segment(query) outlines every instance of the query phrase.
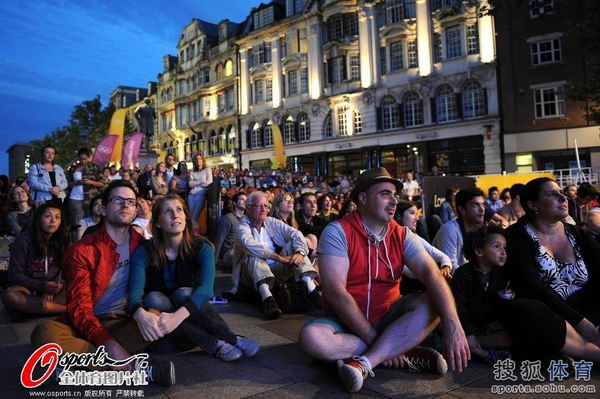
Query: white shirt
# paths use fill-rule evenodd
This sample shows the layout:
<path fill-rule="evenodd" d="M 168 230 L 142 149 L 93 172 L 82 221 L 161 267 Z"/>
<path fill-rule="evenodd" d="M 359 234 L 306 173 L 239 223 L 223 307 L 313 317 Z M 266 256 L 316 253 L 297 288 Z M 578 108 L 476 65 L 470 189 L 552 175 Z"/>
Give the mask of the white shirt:
<path fill-rule="evenodd" d="M 419 188 L 419 184 L 414 180 L 413 180 L 409 182 L 408 181 L 404 182 L 403 184 L 404 190 L 405 188 L 407 192 L 406 196 L 410 198 L 411 200 L 413 196 L 417 195 L 416 193 Z"/>
<path fill-rule="evenodd" d="M 83 185 L 77 185 L 72 187 L 69 198 L 73 200 L 84 200 L 84 196 Z M 74 181 L 78 181 L 82 180 L 82 172 L 78 171 L 73 172 L 73 179 Z"/>

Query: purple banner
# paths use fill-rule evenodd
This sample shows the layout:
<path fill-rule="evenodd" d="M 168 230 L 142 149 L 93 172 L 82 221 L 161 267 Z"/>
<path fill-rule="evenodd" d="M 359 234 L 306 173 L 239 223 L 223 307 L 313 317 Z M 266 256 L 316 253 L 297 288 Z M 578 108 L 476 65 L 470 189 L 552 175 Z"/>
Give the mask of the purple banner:
<path fill-rule="evenodd" d="M 110 135 L 103 138 L 98 145 L 93 155 L 92 162 L 101 168 L 105 167 L 109 164 L 115 145 L 119 139 L 119 135 Z"/>
<path fill-rule="evenodd" d="M 121 167 L 125 169 L 133 169 L 138 161 L 139 153 L 143 138 L 144 138 L 144 133 L 138 132 L 132 135 L 127 141 L 123 147 L 123 150 L 121 162 Z"/>

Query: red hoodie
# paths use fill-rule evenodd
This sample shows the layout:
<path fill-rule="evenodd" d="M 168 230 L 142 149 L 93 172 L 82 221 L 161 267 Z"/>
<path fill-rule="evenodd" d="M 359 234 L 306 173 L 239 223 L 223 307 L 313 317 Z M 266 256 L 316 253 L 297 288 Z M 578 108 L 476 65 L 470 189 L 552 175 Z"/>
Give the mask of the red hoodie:
<path fill-rule="evenodd" d="M 104 227 L 99 230 L 84 237 L 78 242 L 72 245 L 63 257 L 63 271 L 67 293 L 67 313 L 57 320 L 70 325 L 86 340 L 97 346 L 101 345 L 110 339 L 114 339 L 109 332 L 100 322 L 93 311 L 93 307 L 103 294 L 111 279 L 119 259 L 116 243 L 111 239 Z M 143 240 L 142 236 L 130 227 L 130 237 L 129 246 L 131 255 Z"/>
<path fill-rule="evenodd" d="M 406 232 L 404 227 L 392 220 L 388 225 L 384 239 L 378 243 L 370 240 L 359 214 L 355 212 L 338 221 L 344 230 L 348 246 L 349 269 L 347 277 L 346 289 L 352 296 L 363 313 L 371 323 L 376 323 L 388 312 L 392 304 L 400 298 L 400 282 L 404 265 L 403 256 L 403 249 Z"/>

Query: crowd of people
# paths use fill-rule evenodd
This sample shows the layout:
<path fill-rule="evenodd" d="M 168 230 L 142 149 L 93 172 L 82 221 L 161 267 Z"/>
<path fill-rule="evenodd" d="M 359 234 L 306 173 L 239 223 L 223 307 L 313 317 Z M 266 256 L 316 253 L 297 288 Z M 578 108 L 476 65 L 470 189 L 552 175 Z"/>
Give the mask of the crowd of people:
<path fill-rule="evenodd" d="M 42 161 L 11 186 L 5 177 L 0 177 L 2 228 L 11 244 L 7 286 L 1 299 L 13 320 L 40 315 L 59 315 L 56 320 L 43 320 L 31 335 L 34 347 L 57 342 L 65 352 L 88 353 L 103 345 L 111 358 L 119 361 L 139 352 L 179 352 L 198 347 L 226 362 L 253 356 L 261 349 L 253 339 L 236 334 L 208 303 L 213 296 L 216 268 L 231 275 L 231 288 L 222 295 L 228 300 L 256 302 L 266 319 L 276 319 L 282 314 L 322 308 L 322 315 L 307 323 L 300 332 L 299 345 L 308 356 L 335 363 L 344 387 L 356 393 L 377 366 L 439 373 L 464 370 L 473 358 L 492 365 L 502 359 L 531 360 L 600 361 L 600 302 L 598 269 L 600 256 L 600 209 L 595 188 L 587 183 L 562 188 L 551 178 L 539 178 L 504 189 L 448 188 L 443 204 L 423 221 L 420 177 L 409 171 L 399 180 L 380 167 L 369 169 L 357 176 L 339 176 L 331 181 L 304 173 L 249 170 L 211 170 L 200 155 L 193 156 L 191 166 L 169 154 L 163 162 L 136 170 L 102 169 L 92 163 L 88 149 L 80 149 L 77 160 L 65 170 L 55 163 L 56 149 L 48 145 L 42 149 Z M 202 237 L 198 218 L 206 205 L 209 186 L 219 184 L 221 215 L 215 237 Z M 167 386 L 175 383 L 175 365 L 161 357 L 152 357 L 146 370 L 149 380 Z M 141 368 L 141 364 L 127 364 L 124 369 Z"/>

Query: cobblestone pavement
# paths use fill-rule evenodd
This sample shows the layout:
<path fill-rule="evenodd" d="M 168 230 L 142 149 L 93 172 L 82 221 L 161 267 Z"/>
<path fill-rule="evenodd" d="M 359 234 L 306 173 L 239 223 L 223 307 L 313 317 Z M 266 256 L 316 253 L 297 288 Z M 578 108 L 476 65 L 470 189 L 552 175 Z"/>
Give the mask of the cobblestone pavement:
<path fill-rule="evenodd" d="M 0 304 L 0 399 L 27 398 L 36 396 L 71 397 L 139 397 L 138 392 L 146 398 L 233 398 L 250 397 L 263 398 L 350 397 L 344 391 L 333 365 L 315 362 L 303 354 L 296 343 L 298 333 L 304 323 L 320 313 L 314 312 L 305 314 L 283 315 L 279 320 L 267 321 L 262 318 L 259 308 L 242 302 L 215 306 L 236 333 L 250 337 L 258 341 L 262 349 L 256 357 L 227 364 L 202 352 L 173 355 L 177 373 L 177 386 L 166 389 L 153 385 L 145 386 L 140 393 L 137 388 L 125 386 L 109 390 L 104 388 L 86 387 L 66 389 L 53 381 L 47 381 L 40 388 L 29 391 L 22 387 L 19 381 L 21 369 L 33 350 L 29 342 L 30 333 L 41 319 L 33 319 L 12 323 Z M 431 374 L 416 374 L 403 370 L 375 369 L 375 377 L 367 379 L 362 390 L 352 397 L 463 398 L 495 397 L 491 391 L 493 385 L 507 383 L 495 381 L 492 367 L 476 362 L 472 362 L 463 373 L 448 373 L 442 377 Z M 573 375 L 561 382 L 554 382 L 555 386 L 569 388 L 575 384 L 584 384 L 600 391 L 600 372 L 592 368 L 592 379 L 587 382 L 574 380 Z M 228 276 L 219 274 L 217 278 L 217 292 L 221 292 L 228 284 Z M 598 394 L 561 394 L 560 397 L 598 397 Z M 520 380 L 509 384 L 521 384 L 534 389 L 533 384 Z M 546 371 L 546 380 L 539 389 L 551 389 Z M 7 250 L 5 245 L 0 244 L 0 261 Z M 532 394 L 517 394 L 509 397 L 532 397 Z M 517 368 L 515 375 L 520 376 Z"/>

